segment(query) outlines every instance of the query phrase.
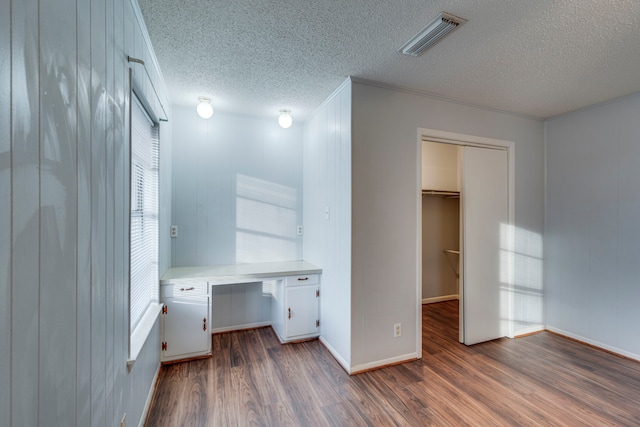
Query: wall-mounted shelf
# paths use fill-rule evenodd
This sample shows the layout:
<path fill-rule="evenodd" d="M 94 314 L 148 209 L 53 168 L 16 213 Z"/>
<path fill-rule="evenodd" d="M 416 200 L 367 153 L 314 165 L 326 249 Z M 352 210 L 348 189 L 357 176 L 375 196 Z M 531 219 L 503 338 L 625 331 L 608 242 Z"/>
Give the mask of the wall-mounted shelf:
<path fill-rule="evenodd" d="M 459 278 L 459 261 L 457 266 L 455 265 L 454 264 L 452 260 L 447 256 L 448 261 L 456 276 L 456 278 Z M 460 255 L 460 251 L 458 250 L 446 249 L 442 251 L 447 254 L 451 254 Z"/>
<path fill-rule="evenodd" d="M 430 190 L 422 190 L 422 196 L 436 196 L 446 198 L 459 198 L 460 196 L 460 192 L 454 191 L 431 190 Z"/>

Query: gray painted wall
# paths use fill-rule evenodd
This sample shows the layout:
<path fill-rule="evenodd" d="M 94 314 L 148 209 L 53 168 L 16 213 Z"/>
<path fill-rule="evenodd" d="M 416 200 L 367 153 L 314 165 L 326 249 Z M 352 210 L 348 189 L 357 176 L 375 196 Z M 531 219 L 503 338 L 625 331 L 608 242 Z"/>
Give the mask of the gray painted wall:
<path fill-rule="evenodd" d="M 144 25 L 137 22 L 133 7 L 128 0 L 62 0 L 58 1 L 4 0 L 0 2 L 0 329 L 0 426 L 73 425 L 117 425 L 126 412 L 128 425 L 138 425 L 159 364 L 159 329 L 157 323 L 131 371 L 126 370 L 128 331 L 128 76 L 127 54 L 144 60 L 161 94 L 164 86 L 144 37 Z M 135 68 L 141 93 L 156 110 L 159 106 L 142 69 Z M 163 139 L 161 156 L 169 155 L 170 136 Z M 162 252 L 162 263 L 167 266 L 167 253 Z M 160 216 L 171 215 L 165 207 Z"/>
<path fill-rule="evenodd" d="M 173 108 L 173 127 L 172 218 L 178 229 L 178 237 L 172 239 L 172 267 L 280 261 L 302 259 L 302 236 L 296 235 L 296 226 L 302 224 L 302 125 L 295 123 L 288 130 L 278 127 L 275 113 L 273 120 L 248 116 L 216 113 L 211 119 L 205 120 L 196 115 L 195 104 L 191 107 L 177 106 Z M 168 236 L 168 228 L 162 232 Z"/>
<path fill-rule="evenodd" d="M 304 220 L 305 227 L 304 246 L 304 259 L 323 268 L 320 302 L 321 338 L 347 370 L 351 364 L 351 300 L 351 144 L 351 85 L 348 80 L 316 111 L 306 124 L 304 135 Z M 325 214 L 329 207 L 329 216 Z"/>
<path fill-rule="evenodd" d="M 353 82 L 352 135 L 352 291 L 351 296 L 352 332 L 352 366 L 364 366 L 368 364 L 416 354 L 417 314 L 416 310 L 418 266 L 417 252 L 418 240 L 418 202 L 417 191 L 420 181 L 418 162 L 418 128 L 428 128 L 511 141 L 515 141 L 515 223 L 518 234 L 515 251 L 528 251 L 527 245 L 541 244 L 544 220 L 544 126 L 542 121 L 374 86 L 359 82 Z M 528 277 L 542 277 L 540 251 L 537 259 L 531 255 L 522 256 L 516 263 L 515 326 L 516 333 L 542 327 L 542 282 Z M 402 323 L 402 337 L 393 339 L 393 323 Z"/>
<path fill-rule="evenodd" d="M 548 120 L 546 141 L 547 199 L 545 246 L 545 306 L 547 327 L 567 335 L 640 359 L 640 312 L 637 306 L 640 299 L 640 228 L 637 223 L 640 216 L 640 143 L 640 93 Z"/>

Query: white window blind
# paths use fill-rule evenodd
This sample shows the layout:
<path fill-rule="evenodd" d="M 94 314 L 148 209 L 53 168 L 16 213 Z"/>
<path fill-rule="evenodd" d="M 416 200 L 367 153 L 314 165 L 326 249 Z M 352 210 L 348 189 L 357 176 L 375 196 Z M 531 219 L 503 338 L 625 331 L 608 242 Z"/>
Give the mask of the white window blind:
<path fill-rule="evenodd" d="M 154 124 L 136 97 L 132 95 L 131 144 L 131 162 L 130 166 L 131 192 L 130 231 L 130 333 L 134 331 L 147 311 L 153 304 L 158 302 L 158 197 L 159 179 L 158 175 L 159 155 L 159 145 L 158 126 Z"/>

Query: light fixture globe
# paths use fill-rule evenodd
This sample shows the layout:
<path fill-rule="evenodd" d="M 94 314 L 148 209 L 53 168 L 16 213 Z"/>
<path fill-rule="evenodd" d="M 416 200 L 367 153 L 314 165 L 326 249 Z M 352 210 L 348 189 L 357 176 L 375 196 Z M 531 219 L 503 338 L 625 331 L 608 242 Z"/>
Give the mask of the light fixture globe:
<path fill-rule="evenodd" d="M 200 117 L 204 119 L 208 119 L 213 116 L 214 111 L 212 106 L 210 103 L 210 99 L 206 98 L 199 98 L 199 103 L 197 106 L 197 112 Z"/>
<path fill-rule="evenodd" d="M 291 127 L 293 121 L 289 110 L 280 110 L 280 114 L 278 118 L 278 122 L 281 127 L 285 129 Z"/>

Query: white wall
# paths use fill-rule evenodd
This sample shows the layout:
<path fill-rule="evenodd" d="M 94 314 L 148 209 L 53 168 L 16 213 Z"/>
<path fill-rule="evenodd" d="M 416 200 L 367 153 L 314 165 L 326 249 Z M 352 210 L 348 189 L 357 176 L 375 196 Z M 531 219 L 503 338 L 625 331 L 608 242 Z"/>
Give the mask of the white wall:
<path fill-rule="evenodd" d="M 347 80 L 313 115 L 306 123 L 304 135 L 304 259 L 323 268 L 320 300 L 321 338 L 348 371 L 351 363 L 351 302 L 351 127 L 351 84 Z M 324 213 L 329 208 L 328 218 Z"/>
<path fill-rule="evenodd" d="M 640 93 L 548 120 L 546 140 L 547 188 L 547 201 L 545 247 L 545 303 L 547 328 L 629 356 L 640 360 L 640 313 L 637 304 L 640 299 L 640 228 L 637 223 L 640 216 L 640 143 Z"/>
<path fill-rule="evenodd" d="M 353 82 L 352 136 L 352 193 L 353 241 L 352 264 L 352 366 L 359 367 L 414 355 L 417 330 L 416 289 L 418 270 L 417 248 L 418 242 L 417 216 L 419 211 L 417 190 L 420 180 L 418 169 L 418 127 L 427 128 L 492 138 L 515 141 L 515 211 L 515 220 L 519 236 L 517 251 L 536 241 L 540 244 L 544 220 L 543 169 L 543 123 L 537 120 L 374 86 L 361 82 Z M 537 258 L 521 259 L 516 272 L 515 332 L 542 325 L 542 283 L 528 277 L 542 274 L 540 252 Z M 402 338 L 393 338 L 393 323 L 402 323 Z"/>
<path fill-rule="evenodd" d="M 279 128 L 275 114 L 272 120 L 248 116 L 216 113 L 211 119 L 205 120 L 196 115 L 195 104 L 189 107 L 177 106 L 173 107 L 173 179 L 172 188 L 173 220 L 179 231 L 177 238 L 172 239 L 172 267 L 294 260 L 302 258 L 302 236 L 296 235 L 296 226 L 302 223 L 302 125 L 295 123 L 288 129 Z M 168 234 L 168 228 L 162 232 Z"/>
<path fill-rule="evenodd" d="M 1 0 L 0 11 L 0 324 L 0 426 L 73 425 L 117 425 L 126 412 L 128 425 L 138 425 L 159 363 L 159 331 L 157 324 L 132 371 L 127 371 L 128 311 L 128 84 L 126 55 L 144 59 L 161 94 L 163 85 L 139 24 L 128 0 L 63 0 L 57 1 Z M 141 69 L 135 69 L 141 92 L 155 109 L 159 106 Z"/>

